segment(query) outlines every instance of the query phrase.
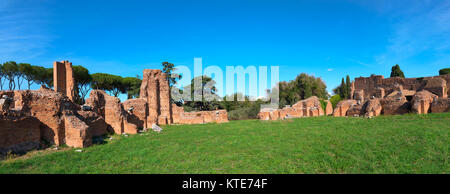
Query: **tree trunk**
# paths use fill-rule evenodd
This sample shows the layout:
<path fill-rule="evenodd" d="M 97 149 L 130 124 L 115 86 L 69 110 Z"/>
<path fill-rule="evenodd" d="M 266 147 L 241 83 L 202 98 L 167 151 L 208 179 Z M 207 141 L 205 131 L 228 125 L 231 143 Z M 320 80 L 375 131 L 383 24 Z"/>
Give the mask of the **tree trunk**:
<path fill-rule="evenodd" d="M 18 85 L 18 89 L 20 90 L 21 89 L 20 86 L 21 86 L 20 77 L 17 77 Z"/>

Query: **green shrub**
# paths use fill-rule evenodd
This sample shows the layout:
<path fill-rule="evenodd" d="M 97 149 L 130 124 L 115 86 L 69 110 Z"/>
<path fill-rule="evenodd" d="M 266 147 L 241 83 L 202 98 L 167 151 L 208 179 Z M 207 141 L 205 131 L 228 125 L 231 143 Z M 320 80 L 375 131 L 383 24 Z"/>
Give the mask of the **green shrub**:
<path fill-rule="evenodd" d="M 332 103 L 333 108 L 333 110 L 336 106 L 342 99 L 340 95 L 337 94 L 335 95 L 330 98 L 330 102 Z"/>
<path fill-rule="evenodd" d="M 439 75 L 443 75 L 450 74 L 450 68 L 446 68 L 439 70 Z"/>
<path fill-rule="evenodd" d="M 321 99 L 319 100 L 321 104 L 321 106 L 324 112 L 326 111 L 327 102 L 325 100 Z"/>
<path fill-rule="evenodd" d="M 240 120 L 253 119 L 257 119 L 257 116 L 259 112 L 260 108 L 259 106 L 255 104 L 256 105 L 250 106 L 252 107 L 239 108 L 228 112 L 228 119 L 231 120 Z"/>

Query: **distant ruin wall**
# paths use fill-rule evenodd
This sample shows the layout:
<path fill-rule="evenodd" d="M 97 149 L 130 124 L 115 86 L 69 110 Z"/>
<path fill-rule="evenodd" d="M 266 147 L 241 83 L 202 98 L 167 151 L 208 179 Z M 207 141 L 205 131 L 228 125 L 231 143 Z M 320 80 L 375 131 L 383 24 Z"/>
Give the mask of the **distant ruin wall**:
<path fill-rule="evenodd" d="M 173 119 L 173 123 L 176 124 L 194 124 L 215 123 L 221 123 L 228 122 L 228 116 L 226 110 L 205 111 L 191 112 L 185 112 L 183 108 L 184 107 L 178 107 L 177 105 L 173 104 L 172 103 Z"/>
<path fill-rule="evenodd" d="M 274 120 L 292 118 L 307 117 L 324 116 L 325 112 L 330 113 L 330 107 L 324 108 L 327 110 L 325 111 L 322 109 L 320 101 L 318 97 L 312 95 L 312 97 L 299 101 L 295 104 L 291 106 L 284 107 L 283 109 L 262 109 L 258 114 L 258 118 L 261 120 Z M 329 105 L 326 105 L 331 107 L 331 102 Z"/>
<path fill-rule="evenodd" d="M 355 78 L 355 81 L 353 83 L 354 87 L 354 91 L 363 91 L 363 96 L 366 100 L 373 96 L 379 98 L 383 98 L 385 94 L 389 94 L 398 89 L 397 87 L 400 86 L 405 90 L 415 91 L 426 90 L 432 92 L 442 98 L 446 98 L 449 94 L 450 75 L 437 76 L 433 77 L 413 78 L 403 78 L 397 77 L 385 78 L 381 75 L 373 75 L 370 77 L 363 77 Z"/>

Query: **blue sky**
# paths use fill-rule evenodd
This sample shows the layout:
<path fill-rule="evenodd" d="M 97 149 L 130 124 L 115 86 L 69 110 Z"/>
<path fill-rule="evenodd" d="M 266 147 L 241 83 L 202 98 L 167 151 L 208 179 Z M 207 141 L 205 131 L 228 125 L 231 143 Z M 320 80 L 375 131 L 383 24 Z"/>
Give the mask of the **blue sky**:
<path fill-rule="evenodd" d="M 374 74 L 379 74 L 389 77 L 391 66 L 398 63 L 407 77 L 436 76 L 439 69 L 450 67 L 450 1 L 381 0 L 367 1 L 350 0 L 338 1 L 281 1 L 236 1 L 232 0 L 222 1 L 217 0 L 203 1 L 145 1 L 129 0 L 125 1 L 43 0 L 1 0 L 0 5 L 0 62 L 12 60 L 50 67 L 54 61 L 69 60 L 75 65 L 82 65 L 88 68 L 91 73 L 102 72 L 127 76 L 142 75 L 142 70 L 160 68 L 161 62 L 168 61 L 178 65 L 193 66 L 193 57 L 203 57 L 203 66 L 216 65 L 225 69 L 225 65 L 260 66 L 280 65 L 280 80 L 293 80 L 297 74 L 304 72 L 320 77 L 326 82 L 329 91 L 340 83 L 340 79 L 348 73 L 352 78 Z"/>

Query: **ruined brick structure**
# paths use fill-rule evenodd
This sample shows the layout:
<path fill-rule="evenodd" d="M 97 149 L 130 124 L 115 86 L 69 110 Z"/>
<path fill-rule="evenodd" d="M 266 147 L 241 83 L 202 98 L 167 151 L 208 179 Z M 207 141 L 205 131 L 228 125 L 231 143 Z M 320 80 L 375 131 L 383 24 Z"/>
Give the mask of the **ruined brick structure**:
<path fill-rule="evenodd" d="M 386 79 L 380 75 L 373 75 L 370 77 L 360 77 L 355 79 L 351 86 L 351 99 L 342 101 L 336 106 L 333 115 L 336 116 L 377 116 L 381 114 L 389 115 L 402 114 L 413 112 L 420 114 L 426 114 L 430 112 L 444 112 L 449 110 L 448 96 L 450 91 L 450 75 L 446 75 L 430 77 L 416 78 L 403 78 L 395 77 Z"/>
<path fill-rule="evenodd" d="M 176 124 L 193 124 L 214 123 L 221 123 L 228 122 L 228 118 L 226 110 L 205 111 L 191 112 L 185 112 L 183 108 L 179 107 L 174 104 L 172 104 L 172 108 L 173 114 L 172 112 L 173 123 Z"/>
<path fill-rule="evenodd" d="M 175 123 L 184 124 L 199 124 L 213 122 L 220 123 L 228 121 L 226 110 L 191 112 L 184 112 L 183 108 L 171 104 L 169 85 L 165 74 L 158 70 L 144 70 L 144 77 L 141 88 L 140 99 L 130 99 L 122 103 L 119 98 L 108 95 L 104 90 L 92 90 L 85 104 L 81 106 L 73 103 L 75 82 L 71 63 L 67 61 L 54 63 L 54 90 L 42 87 L 38 90 L 4 91 L 0 91 L 0 156 L 10 151 L 19 153 L 40 147 L 40 142 L 44 141 L 58 146 L 65 144 L 71 147 L 86 147 L 92 145 L 92 138 L 110 133 L 123 134 L 137 134 L 139 130 L 148 128 L 155 124 L 163 125 Z M 172 107 L 176 109 L 174 123 Z"/>
<path fill-rule="evenodd" d="M 280 119 L 312 116 L 331 115 L 336 117 L 357 116 L 373 117 L 382 114 L 388 115 L 403 114 L 411 112 L 422 114 L 444 112 L 450 111 L 450 101 L 448 97 L 450 93 L 450 75 L 418 78 L 403 78 L 395 77 L 386 79 L 380 75 L 373 75 L 370 77 L 361 77 L 357 78 L 351 84 L 350 99 L 340 101 L 333 110 L 331 103 L 327 101 L 327 106 L 324 112 L 320 106 L 320 100 L 316 97 L 312 97 L 306 100 L 300 101 L 292 106 L 288 106 L 282 109 L 262 109 L 258 115 L 261 120 L 276 120 Z"/>
<path fill-rule="evenodd" d="M 0 91 L 0 156 L 10 151 L 19 153 L 38 148 L 43 141 L 59 146 L 65 144 L 72 147 L 86 147 L 91 145 L 93 137 L 104 135 L 109 133 L 124 134 L 136 134 L 142 129 L 150 128 L 155 125 L 219 123 L 228 122 L 227 111 L 221 110 L 190 112 L 185 112 L 183 108 L 171 103 L 169 82 L 166 78 L 166 74 L 160 70 L 144 69 L 139 99 L 131 99 L 121 102 L 119 98 L 108 95 L 104 90 L 92 90 L 85 104 L 81 106 L 73 103 L 75 83 L 72 66 L 69 61 L 54 62 L 54 90 L 43 87 L 38 90 Z M 449 87 L 450 75 L 420 78 L 390 78 L 386 79 L 382 76 L 376 76 L 356 78 L 351 87 L 351 99 L 340 101 L 334 110 L 330 102 L 326 101 L 326 107 L 322 108 L 319 98 L 314 96 L 281 109 L 262 109 L 258 115 L 261 120 L 271 120 L 328 115 L 339 116 L 371 116 L 399 114 L 414 112 L 421 114 L 444 112 L 450 111 Z"/>
<path fill-rule="evenodd" d="M 164 125 L 172 123 L 172 119 L 170 97 L 170 92 L 169 83 L 166 77 L 166 74 L 160 70 L 150 69 L 145 69 L 143 72 L 143 78 L 142 83 L 140 89 L 140 98 L 145 100 L 148 104 L 148 115 L 146 123 L 147 126 L 152 126 L 153 124 Z"/>
<path fill-rule="evenodd" d="M 117 134 L 127 133 L 134 134 L 138 133 L 137 123 L 133 123 L 135 119 L 134 115 L 126 111 L 125 110 L 122 103 L 120 103 L 120 99 L 116 97 L 110 96 L 104 91 L 100 90 L 92 90 L 88 99 L 86 99 L 86 105 L 91 107 L 92 111 L 96 113 L 103 118 L 106 123 L 108 127 L 107 131 L 112 131 Z"/>
<path fill-rule="evenodd" d="M 330 114 L 332 107 L 331 103 L 327 102 L 327 106 L 324 111 L 321 106 L 319 99 L 315 95 L 307 99 L 302 100 L 291 106 L 287 106 L 282 109 L 263 109 L 259 112 L 258 117 L 261 120 L 274 120 L 291 118 L 308 117 L 321 116 L 325 114 Z"/>
<path fill-rule="evenodd" d="M 123 103 L 126 110 L 130 110 L 130 113 L 135 116 L 136 120 L 135 121 L 139 127 L 148 128 L 155 124 L 161 125 L 174 124 L 200 124 L 213 122 L 218 123 L 228 122 L 227 113 L 225 110 L 191 112 L 185 112 L 183 108 L 171 103 L 170 90 L 169 83 L 166 77 L 166 74 L 160 70 L 150 69 L 145 69 L 143 72 L 143 78 L 140 90 L 140 95 L 139 99 L 131 99 L 124 102 Z"/>
<path fill-rule="evenodd" d="M 74 92 L 75 82 L 73 74 L 72 63 L 68 61 L 56 62 L 58 61 L 55 61 L 53 67 L 53 80 L 54 90 L 65 95 L 71 100 L 73 101 L 75 94 Z"/>
<path fill-rule="evenodd" d="M 0 133 L 5 132 L 10 132 L 9 136 L 0 136 L 0 150 L 4 149 L 0 154 L 4 154 L 4 151 L 11 150 L 29 150 L 31 144 L 38 146 L 38 141 L 42 140 L 57 145 L 65 144 L 72 147 L 85 147 L 91 145 L 91 136 L 89 133 L 89 126 L 86 124 L 82 115 L 78 114 L 79 106 L 73 103 L 65 96 L 53 90 L 45 88 L 37 90 L 24 90 L 9 92 L 0 92 L 0 95 L 7 95 L 11 98 L 13 102 L 9 108 L 0 112 L 4 117 L 0 119 Z M 19 126 L 23 126 L 22 130 L 15 130 Z"/>
<path fill-rule="evenodd" d="M 385 79 L 383 75 L 373 75 L 370 77 L 362 77 L 356 78 L 352 85 L 352 94 L 362 93 L 364 98 L 368 99 L 373 96 L 377 98 L 383 98 L 387 95 L 398 90 L 400 86 L 404 91 L 414 91 L 427 90 L 433 93 L 441 98 L 446 98 L 449 94 L 450 90 L 450 85 L 448 84 L 450 81 L 450 75 L 437 76 L 433 77 L 413 78 L 406 78 L 394 77 Z M 353 100 L 355 98 L 352 96 Z"/>

